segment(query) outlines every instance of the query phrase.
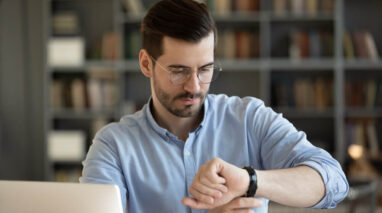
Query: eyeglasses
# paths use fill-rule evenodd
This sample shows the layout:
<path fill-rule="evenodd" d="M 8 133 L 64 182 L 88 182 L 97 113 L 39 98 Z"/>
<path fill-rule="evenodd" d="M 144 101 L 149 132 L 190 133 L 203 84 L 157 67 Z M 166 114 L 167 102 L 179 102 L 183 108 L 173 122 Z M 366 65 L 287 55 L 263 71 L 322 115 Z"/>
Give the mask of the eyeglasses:
<path fill-rule="evenodd" d="M 168 72 L 171 83 L 175 85 L 181 85 L 188 81 L 190 78 L 192 74 L 192 69 L 187 67 L 181 67 L 177 68 L 173 67 L 167 69 L 159 63 L 151 56 L 150 56 L 153 61 L 157 64 L 164 70 Z M 215 65 L 207 65 L 207 66 L 200 68 L 197 72 L 197 76 L 200 82 L 206 84 L 208 84 L 216 80 L 222 70 L 222 68 Z"/>

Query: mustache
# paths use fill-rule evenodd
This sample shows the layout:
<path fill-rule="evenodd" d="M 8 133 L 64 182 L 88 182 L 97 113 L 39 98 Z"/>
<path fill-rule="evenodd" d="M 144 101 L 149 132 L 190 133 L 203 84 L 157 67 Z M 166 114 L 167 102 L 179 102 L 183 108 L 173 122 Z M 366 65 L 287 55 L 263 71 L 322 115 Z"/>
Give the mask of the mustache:
<path fill-rule="evenodd" d="M 201 98 L 205 96 L 201 93 L 198 93 L 194 94 L 186 92 L 187 93 L 182 93 L 176 96 L 174 99 L 190 98 Z"/>

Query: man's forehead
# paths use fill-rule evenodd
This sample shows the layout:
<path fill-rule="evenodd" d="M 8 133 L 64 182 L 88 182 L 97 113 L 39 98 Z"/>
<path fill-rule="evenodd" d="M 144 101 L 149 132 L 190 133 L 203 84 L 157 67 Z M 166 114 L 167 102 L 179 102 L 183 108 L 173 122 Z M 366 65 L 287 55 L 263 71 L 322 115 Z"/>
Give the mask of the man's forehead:
<path fill-rule="evenodd" d="M 214 49 L 214 40 L 213 33 L 212 33 L 207 36 L 201 39 L 200 41 L 196 42 L 191 42 L 180 39 L 170 37 L 166 36 L 163 37 L 163 55 L 164 55 L 172 57 L 181 57 L 185 56 L 192 57 L 213 57 Z"/>

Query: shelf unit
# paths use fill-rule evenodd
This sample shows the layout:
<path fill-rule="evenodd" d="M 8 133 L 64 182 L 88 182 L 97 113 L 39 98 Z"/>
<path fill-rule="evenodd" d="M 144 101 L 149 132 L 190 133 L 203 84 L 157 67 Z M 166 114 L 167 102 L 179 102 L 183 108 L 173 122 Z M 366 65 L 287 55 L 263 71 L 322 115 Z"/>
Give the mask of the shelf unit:
<path fill-rule="evenodd" d="M 231 95 L 259 97 L 276 111 L 280 112 L 300 129 L 306 131 L 309 139 L 315 144 L 326 148 L 342 165 L 347 160 L 346 127 L 346 120 L 350 117 L 372 117 L 377 119 L 377 129 L 381 129 L 382 117 L 381 106 L 370 109 L 361 107 L 356 108 L 345 105 L 345 82 L 351 72 L 357 73 L 370 70 L 375 78 L 382 79 L 382 60 L 373 61 L 365 59 L 347 60 L 343 53 L 343 34 L 346 28 L 351 27 L 353 18 L 349 19 L 348 11 L 354 12 L 361 3 L 365 13 L 372 7 L 382 9 L 382 5 L 376 0 L 370 0 L 371 6 L 353 0 L 333 0 L 334 9 L 332 14 L 318 12 L 317 15 L 295 15 L 291 13 L 287 13 L 282 16 L 275 15 L 272 9 L 272 1 L 260 0 L 260 10 L 252 13 L 233 12 L 224 16 L 213 13 L 219 32 L 235 29 L 257 31 L 259 35 L 260 42 L 259 57 L 246 59 L 231 58 L 227 59 L 222 58 L 218 59 L 222 66 L 224 71 L 217 81 L 211 85 L 210 93 L 224 93 Z M 140 73 L 137 58 L 126 58 L 126 48 L 122 48 L 120 53 L 124 59 L 114 61 L 87 59 L 83 66 L 73 67 L 50 67 L 46 64 L 45 85 L 45 104 L 46 108 L 45 119 L 47 134 L 61 123 L 77 126 L 86 130 L 86 125 L 90 125 L 88 121 L 98 117 L 107 117 L 110 121 L 117 120 L 124 114 L 124 106 L 127 102 L 134 101 L 138 106 L 144 104 L 150 96 L 149 80 Z M 52 79 L 57 75 L 74 75 L 85 76 L 92 68 L 103 68 L 115 71 L 117 78 L 118 96 L 115 108 L 104 111 L 94 111 L 88 110 L 78 111 L 70 109 L 55 110 L 50 107 L 49 101 Z M 140 22 L 143 16 L 131 16 L 125 13 L 120 0 L 99 0 L 95 1 L 79 0 L 46 0 L 46 22 L 45 26 L 46 44 L 51 36 L 50 26 L 52 2 L 72 2 L 80 8 L 81 15 L 85 16 L 98 11 L 105 13 L 108 23 L 98 27 L 96 22 L 104 18 L 98 16 L 84 17 L 84 23 L 89 26 L 85 27 L 85 38 L 90 41 L 94 41 L 94 34 L 99 36 L 101 31 L 113 30 L 121 35 L 121 46 L 125 47 L 128 42 L 128 34 L 139 29 Z M 301 108 L 280 106 L 276 105 L 273 95 L 273 87 L 278 79 L 282 79 L 286 76 L 292 79 L 314 79 L 322 76 L 331 79 L 333 84 L 331 105 L 319 110 L 314 107 Z M 330 32 L 332 36 L 333 50 L 332 55 L 328 57 L 308 58 L 296 60 L 288 56 L 288 40 L 290 32 L 296 29 L 310 30 L 316 29 Z M 382 51 L 381 32 L 376 22 L 367 24 L 366 29 L 372 24 L 378 50 Z M 46 156 L 46 177 L 51 180 L 54 175 L 54 164 Z M 92 135 L 87 136 L 87 148 L 91 143 Z M 155 1 L 146 0 L 142 2 L 147 6 Z M 364 14 L 366 18 L 361 19 L 365 22 L 370 15 Z M 378 131 L 378 136 L 382 141 L 382 135 Z M 380 14 L 372 14 L 376 16 L 382 18 Z M 91 9 L 84 9 L 85 4 Z"/>

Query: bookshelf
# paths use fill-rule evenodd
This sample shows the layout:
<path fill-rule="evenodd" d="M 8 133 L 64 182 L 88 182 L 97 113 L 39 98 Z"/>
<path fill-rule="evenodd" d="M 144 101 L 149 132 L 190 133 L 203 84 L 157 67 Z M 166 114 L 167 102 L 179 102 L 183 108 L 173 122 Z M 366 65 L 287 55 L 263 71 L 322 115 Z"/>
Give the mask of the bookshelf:
<path fill-rule="evenodd" d="M 344 51 L 343 35 L 346 30 L 352 32 L 367 30 L 374 37 L 377 50 L 382 51 L 382 32 L 374 20 L 382 20 L 379 11 L 382 7 L 378 0 L 370 0 L 370 4 L 365 4 L 352 0 L 308 0 L 311 9 L 302 9 L 299 0 L 257 0 L 251 10 L 243 9 L 242 5 L 214 7 L 218 4 L 229 4 L 231 0 L 208 0 L 218 28 L 219 41 L 225 43 L 228 48 L 221 45 L 217 47 L 217 55 L 224 71 L 217 81 L 211 85 L 210 93 L 224 93 L 231 95 L 259 97 L 276 111 L 282 113 L 299 129 L 304 130 L 312 143 L 328 150 L 342 165 L 348 160 L 347 147 L 347 125 L 349 120 L 356 118 L 360 119 L 367 118 L 374 120 L 376 129 L 382 129 L 382 104 L 371 107 L 355 106 L 348 106 L 345 99 L 346 93 L 346 82 L 355 79 L 372 79 L 382 83 L 382 60 L 356 57 L 348 58 Z M 66 4 L 72 4 L 71 8 L 79 14 L 80 31 L 79 35 L 85 40 L 85 59 L 81 65 L 73 66 L 52 66 L 46 65 L 45 80 L 46 93 L 44 97 L 47 112 L 45 116 L 47 134 L 54 130 L 80 130 L 86 134 L 85 147 L 89 147 L 95 130 L 93 126 L 101 126 L 105 123 L 118 120 L 123 115 L 139 109 L 148 99 L 150 95 L 149 81 L 140 73 L 137 58 L 140 40 L 138 30 L 144 12 L 140 10 L 132 11 L 123 5 L 128 0 L 45 0 L 47 21 L 45 26 L 46 44 L 53 36 L 50 23 L 53 19 L 54 11 Z M 86 82 L 93 70 L 114 71 L 115 103 L 109 109 L 94 110 L 87 105 L 81 110 L 66 107 L 59 109 L 52 108 L 50 94 L 54 79 L 81 79 Z M 76 172 L 71 168 L 80 169 L 80 162 L 55 162 L 47 157 L 46 178 L 55 180 L 55 172 L 59 170 L 59 180 L 65 179 L 62 171 L 68 171 L 69 176 Z M 103 57 L 96 46 L 109 31 L 120 35 L 117 47 L 110 48 L 115 52 L 115 57 Z M 152 4 L 155 0 L 141 0 L 144 9 Z M 248 49 L 242 45 L 244 40 L 256 48 Z M 377 131 L 377 137 L 382 141 L 382 133 Z M 291 2 L 283 8 L 283 1 Z M 246 1 L 234 1 L 240 5 Z"/>

